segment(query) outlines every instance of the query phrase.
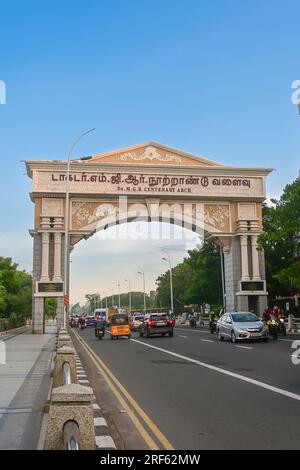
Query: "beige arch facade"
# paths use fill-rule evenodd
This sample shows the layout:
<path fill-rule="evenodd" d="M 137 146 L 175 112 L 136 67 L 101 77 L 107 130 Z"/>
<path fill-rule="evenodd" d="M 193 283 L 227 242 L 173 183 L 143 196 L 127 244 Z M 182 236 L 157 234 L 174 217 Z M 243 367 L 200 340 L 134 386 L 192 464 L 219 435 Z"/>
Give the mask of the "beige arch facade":
<path fill-rule="evenodd" d="M 70 250 L 82 239 L 87 239 L 98 230 L 132 220 L 152 220 L 169 221 L 202 234 L 222 247 L 224 255 L 226 302 L 226 311 L 254 309 L 259 314 L 267 305 L 267 294 L 263 253 L 257 250 L 257 239 L 262 230 L 262 204 L 266 197 L 265 180 L 272 168 L 248 168 L 227 166 L 156 143 L 149 142 L 93 156 L 88 160 L 72 160 L 69 180 L 70 202 L 69 232 Z M 68 291 L 68 279 L 64 287 L 63 254 L 65 222 L 66 161 L 54 160 L 26 160 L 27 175 L 32 179 L 31 199 L 34 204 L 34 228 L 29 232 L 33 238 L 33 333 L 44 333 L 44 297 L 54 296 L 58 298 L 58 322 L 63 321 L 63 293 Z"/>

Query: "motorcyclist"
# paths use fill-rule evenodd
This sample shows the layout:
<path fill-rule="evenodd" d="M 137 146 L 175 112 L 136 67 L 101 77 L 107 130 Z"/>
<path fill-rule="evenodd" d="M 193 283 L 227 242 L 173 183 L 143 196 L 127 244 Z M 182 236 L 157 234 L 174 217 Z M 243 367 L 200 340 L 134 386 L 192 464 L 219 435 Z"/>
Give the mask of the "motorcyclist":
<path fill-rule="evenodd" d="M 189 316 L 190 327 L 196 327 L 196 318 L 192 312 Z"/>
<path fill-rule="evenodd" d="M 277 324 L 274 324 L 274 321 L 273 310 L 269 308 L 267 308 L 263 313 L 262 317 L 263 321 L 265 321 L 268 326 L 269 330 L 269 334 L 274 338 L 272 339 L 277 339 L 278 337 L 278 331 Z"/>
<path fill-rule="evenodd" d="M 79 322 L 81 329 L 85 328 L 86 324 L 86 320 L 84 316 L 82 314 L 79 321 Z"/>

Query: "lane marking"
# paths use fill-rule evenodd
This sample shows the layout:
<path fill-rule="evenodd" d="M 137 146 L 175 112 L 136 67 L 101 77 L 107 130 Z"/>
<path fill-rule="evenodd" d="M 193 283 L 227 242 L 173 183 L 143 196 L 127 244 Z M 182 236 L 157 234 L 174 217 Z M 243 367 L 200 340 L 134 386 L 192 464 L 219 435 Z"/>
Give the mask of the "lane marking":
<path fill-rule="evenodd" d="M 105 364 L 97 355 L 93 350 L 82 338 L 78 333 L 74 332 L 75 335 L 90 355 L 93 361 L 101 371 L 106 381 L 121 405 L 122 408 L 126 410 L 136 428 L 139 432 L 151 450 L 160 450 L 159 448 L 138 418 L 137 418 L 136 413 L 140 416 L 165 450 L 175 450 L 171 443 L 150 418 L 143 410 L 116 377 Z M 124 396 L 133 408 L 132 410 L 123 397 Z M 122 392 L 123 396 L 119 393 Z"/>
<path fill-rule="evenodd" d="M 182 335 L 178 335 L 178 337 L 183 338 L 187 338 L 187 336 Z"/>
<path fill-rule="evenodd" d="M 208 342 L 213 343 L 216 341 L 205 339 L 201 339 L 202 342 Z"/>
<path fill-rule="evenodd" d="M 211 365 L 186 356 L 181 355 L 168 350 L 151 345 L 138 340 L 131 339 L 130 341 L 134 342 L 170 355 L 201 366 L 206 368 L 240 380 L 257 386 L 287 397 L 291 398 L 295 400 L 300 401 L 300 395 L 295 393 L 290 392 L 286 390 L 278 388 L 257 380 L 249 378 L 245 376 Z"/>
<path fill-rule="evenodd" d="M 239 345 L 235 345 L 236 348 L 246 349 L 250 349 L 250 350 L 254 348 L 252 347 L 245 346 Z"/>
<path fill-rule="evenodd" d="M 181 328 L 175 327 L 175 331 L 195 332 L 200 333 L 211 334 L 209 330 L 208 331 L 204 330 L 197 329 Z"/>
<path fill-rule="evenodd" d="M 295 340 L 293 339 L 277 339 L 280 341 L 292 342 Z"/>

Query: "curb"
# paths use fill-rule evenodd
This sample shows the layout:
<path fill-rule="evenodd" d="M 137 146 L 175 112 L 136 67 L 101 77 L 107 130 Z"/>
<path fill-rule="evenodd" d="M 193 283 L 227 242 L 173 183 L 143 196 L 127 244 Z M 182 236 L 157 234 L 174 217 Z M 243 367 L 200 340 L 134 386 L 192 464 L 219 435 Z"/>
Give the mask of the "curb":
<path fill-rule="evenodd" d="M 97 450 L 115 450 L 117 449 L 114 441 L 110 434 L 106 419 L 103 416 L 100 405 L 96 402 L 96 398 L 93 394 L 92 404 L 94 416 L 94 422 L 95 434 L 96 446 Z M 76 367 L 76 371 L 79 384 L 85 386 L 91 386 L 81 362 L 78 354 L 75 352 Z"/>

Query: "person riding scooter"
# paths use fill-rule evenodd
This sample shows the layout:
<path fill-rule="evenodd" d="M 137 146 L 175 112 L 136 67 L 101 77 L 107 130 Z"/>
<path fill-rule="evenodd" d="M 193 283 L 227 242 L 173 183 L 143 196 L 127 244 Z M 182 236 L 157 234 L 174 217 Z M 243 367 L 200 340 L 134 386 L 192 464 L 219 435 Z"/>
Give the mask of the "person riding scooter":
<path fill-rule="evenodd" d="M 265 322 L 268 327 L 269 331 L 269 335 L 271 335 L 274 340 L 278 339 L 278 325 L 277 321 L 272 314 L 272 310 L 268 308 L 263 312 L 262 318 Z"/>
<path fill-rule="evenodd" d="M 86 323 L 86 318 L 83 316 L 81 316 L 79 322 L 80 328 L 82 329 L 86 328 L 87 324 Z"/>
<path fill-rule="evenodd" d="M 212 335 L 215 331 L 216 332 L 217 327 L 217 323 L 218 319 L 216 314 L 214 312 L 211 316 L 211 319 L 209 321 L 209 328 Z"/>
<path fill-rule="evenodd" d="M 195 328 L 196 326 L 196 316 L 195 318 L 194 314 L 190 314 L 189 319 L 190 326 L 191 328 Z"/>

